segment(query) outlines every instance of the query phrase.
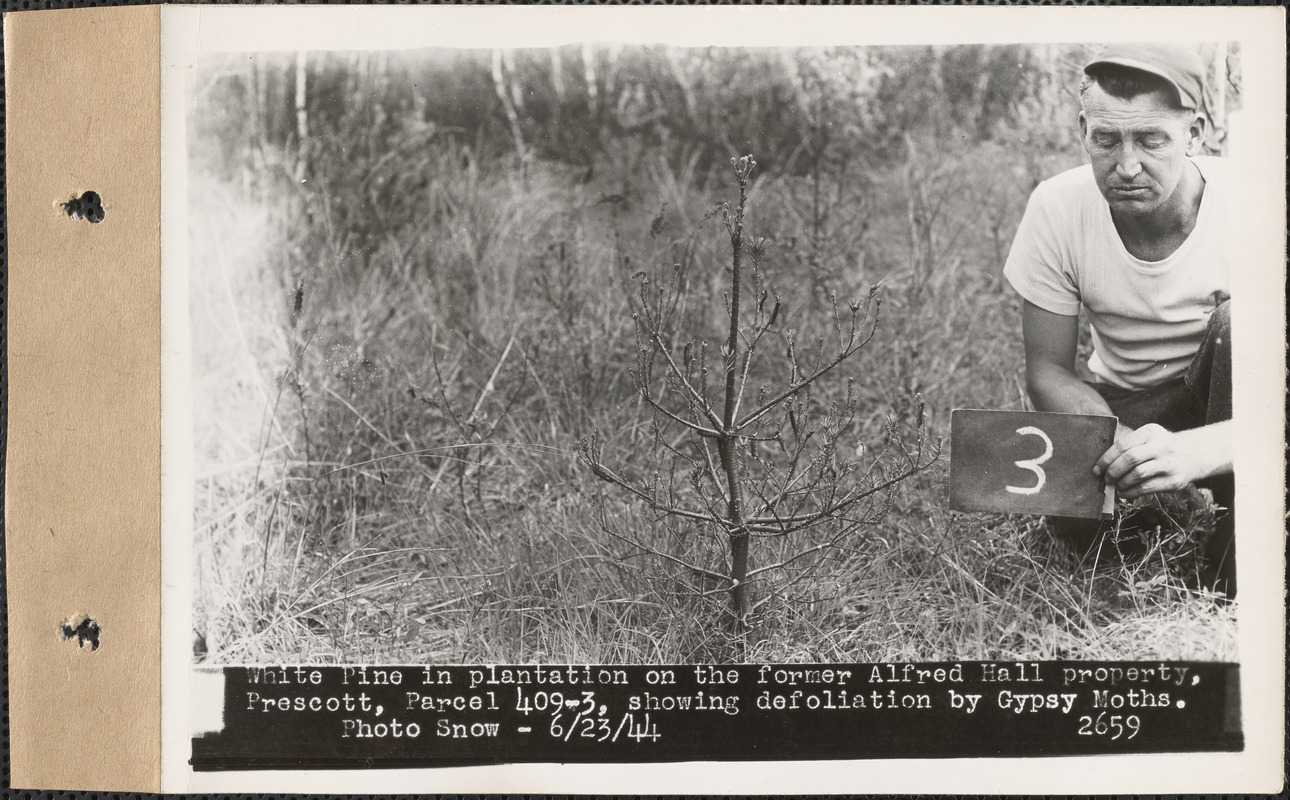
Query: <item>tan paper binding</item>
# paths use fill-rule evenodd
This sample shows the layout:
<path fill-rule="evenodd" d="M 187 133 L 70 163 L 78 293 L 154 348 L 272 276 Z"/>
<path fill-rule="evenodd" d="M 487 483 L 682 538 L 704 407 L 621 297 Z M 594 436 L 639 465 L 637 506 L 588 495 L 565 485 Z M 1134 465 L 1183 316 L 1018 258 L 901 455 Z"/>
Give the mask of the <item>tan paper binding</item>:
<path fill-rule="evenodd" d="M 5 526 L 8 585 L 11 765 L 13 786 L 31 788 L 158 791 L 160 784 L 160 6 L 10 13 L 5 20 L 8 200 L 9 410 Z M 70 219 L 58 206 L 88 190 L 100 193 L 107 217 L 99 224 Z M 101 646 L 95 651 L 64 638 L 59 627 L 88 615 L 101 625 Z"/>

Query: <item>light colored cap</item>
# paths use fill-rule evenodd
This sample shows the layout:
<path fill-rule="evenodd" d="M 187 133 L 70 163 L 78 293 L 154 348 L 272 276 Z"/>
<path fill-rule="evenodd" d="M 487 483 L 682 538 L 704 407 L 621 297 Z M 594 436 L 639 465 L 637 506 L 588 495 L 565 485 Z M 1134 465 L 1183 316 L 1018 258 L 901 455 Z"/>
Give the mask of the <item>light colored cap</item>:
<path fill-rule="evenodd" d="M 1182 106 L 1191 109 L 1200 108 L 1205 82 L 1205 67 L 1196 47 L 1183 44 L 1163 42 L 1143 43 L 1116 43 L 1108 45 L 1091 61 L 1084 68 L 1085 74 L 1094 75 L 1099 65 L 1112 64 L 1149 73 L 1165 79 L 1174 89 Z"/>

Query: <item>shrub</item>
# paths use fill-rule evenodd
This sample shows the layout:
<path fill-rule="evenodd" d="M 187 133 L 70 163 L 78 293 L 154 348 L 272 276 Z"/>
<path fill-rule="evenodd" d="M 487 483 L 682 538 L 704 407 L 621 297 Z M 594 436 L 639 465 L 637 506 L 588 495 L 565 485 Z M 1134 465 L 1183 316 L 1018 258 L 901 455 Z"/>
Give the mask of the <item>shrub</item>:
<path fill-rule="evenodd" d="M 636 388 L 651 412 L 652 473 L 620 473 L 606 466 L 597 432 L 579 442 L 579 454 L 597 477 L 637 496 L 664 522 L 674 546 L 650 542 L 643 534 L 617 532 L 602 509 L 602 528 L 637 551 L 672 565 L 671 580 L 692 597 L 728 597 L 729 620 L 742 640 L 760 607 L 792 587 L 816 577 L 857 531 L 884 518 L 895 486 L 931 465 L 939 453 L 939 442 L 928 447 L 920 397 L 912 446 L 893 428 L 889 435 L 898 453 L 894 467 L 865 457 L 862 446 L 850 458 L 844 441 L 858 410 L 853 378 L 847 378 L 842 396 L 829 398 L 825 383 L 838 378 L 841 366 L 870 342 L 878 325 L 880 303 L 875 286 L 864 300 L 840 306 L 834 297 L 830 331 L 812 341 L 780 323 L 781 299 L 766 288 L 762 265 L 766 255 L 765 240 L 744 238 L 749 176 L 757 162 L 749 156 L 731 160 L 739 192 L 736 208 L 721 207 L 731 250 L 731 271 L 725 311 L 729 332 L 715 353 L 706 341 L 675 341 L 673 316 L 686 282 L 679 266 L 668 285 L 658 288 L 640 272 L 640 307 L 636 315 L 637 353 Z M 766 563 L 753 564 L 753 541 L 770 556 Z M 771 346 L 776 339 L 782 346 L 782 357 Z"/>

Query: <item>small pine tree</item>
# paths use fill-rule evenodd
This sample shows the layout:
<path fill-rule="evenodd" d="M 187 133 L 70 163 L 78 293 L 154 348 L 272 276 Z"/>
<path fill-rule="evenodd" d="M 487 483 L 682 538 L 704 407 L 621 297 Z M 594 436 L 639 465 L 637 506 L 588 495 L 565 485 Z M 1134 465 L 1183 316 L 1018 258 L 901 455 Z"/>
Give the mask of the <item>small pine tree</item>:
<path fill-rule="evenodd" d="M 725 309 L 729 332 L 715 354 L 706 341 L 676 341 L 673 312 L 683 289 L 679 267 L 670 285 L 656 288 L 644 273 L 637 273 L 641 309 L 634 315 L 637 337 L 636 389 L 651 411 L 652 472 L 632 476 L 606 466 L 598 432 L 579 441 L 579 455 L 598 478 L 626 490 L 648 504 L 676 536 L 702 539 L 707 546 L 662 547 L 640 535 L 615 531 L 601 506 L 602 529 L 672 568 L 672 578 L 692 595 L 707 597 L 727 595 L 729 616 L 741 641 L 762 605 L 818 573 L 828 554 L 837 554 L 857 531 L 885 518 L 895 486 L 931 465 L 939 454 L 939 442 L 928 444 L 921 396 L 916 401 L 916 433 L 910 446 L 890 424 L 888 434 L 898 453 L 895 465 L 864 459 L 862 446 L 849 458 L 842 437 L 852 429 L 857 407 L 854 379 L 847 377 L 842 399 L 818 400 L 827 379 L 836 379 L 842 365 L 873 340 L 881 305 L 876 286 L 865 299 L 841 307 L 833 297 L 830 333 L 802 347 L 794 329 L 781 327 L 780 298 L 766 289 L 762 267 L 766 252 L 765 240 L 744 237 L 749 178 L 757 162 L 747 156 L 731 160 L 740 196 L 734 209 L 723 203 L 722 216 L 731 247 L 731 269 Z"/>

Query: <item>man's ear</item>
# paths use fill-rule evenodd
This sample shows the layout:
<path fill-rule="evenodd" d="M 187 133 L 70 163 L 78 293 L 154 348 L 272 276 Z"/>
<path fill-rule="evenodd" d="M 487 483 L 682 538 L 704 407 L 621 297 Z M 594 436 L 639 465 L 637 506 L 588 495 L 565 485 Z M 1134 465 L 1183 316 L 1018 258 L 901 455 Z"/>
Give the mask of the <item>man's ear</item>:
<path fill-rule="evenodd" d="M 1081 145 L 1087 151 L 1087 126 L 1088 126 L 1085 114 L 1083 110 L 1081 110 L 1078 115 L 1077 119 L 1080 135 Z"/>
<path fill-rule="evenodd" d="M 1201 154 L 1208 129 L 1208 121 L 1203 113 L 1195 112 L 1188 127 L 1187 156 L 1195 156 Z"/>

